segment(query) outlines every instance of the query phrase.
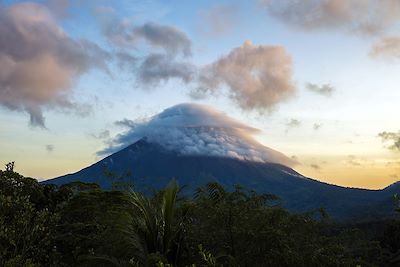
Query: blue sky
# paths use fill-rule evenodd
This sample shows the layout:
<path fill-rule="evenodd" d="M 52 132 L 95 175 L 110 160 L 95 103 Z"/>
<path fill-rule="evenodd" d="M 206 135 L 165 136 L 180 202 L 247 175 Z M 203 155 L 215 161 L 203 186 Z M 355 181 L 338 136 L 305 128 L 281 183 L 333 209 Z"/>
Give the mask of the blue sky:
<path fill-rule="evenodd" d="M 192 65 L 198 73 L 227 56 L 236 48 L 242 47 L 246 41 L 251 41 L 253 50 L 258 46 L 267 48 L 278 46 L 292 59 L 290 79 L 296 91 L 288 97 L 272 103 L 264 101 L 265 106 L 242 107 L 239 100 L 228 97 L 233 91 L 224 81 L 214 90 L 215 95 L 207 94 L 201 99 L 190 98 L 190 93 L 197 85 L 195 77 L 189 83 L 172 76 L 151 85 L 145 85 L 138 81 L 137 67 L 119 69 L 117 60 L 107 61 L 108 72 L 96 67 L 89 67 L 71 78 L 72 83 L 63 89 L 68 95 L 68 100 L 88 108 L 89 112 L 82 112 L 52 103 L 39 102 L 46 124 L 31 125 L 25 103 L 13 97 L 15 107 L 0 101 L 0 160 L 4 163 L 15 159 L 18 171 L 25 175 L 44 179 L 76 171 L 98 160 L 96 152 L 107 146 L 107 140 L 123 130 L 114 123 L 123 119 L 139 120 L 149 117 L 173 105 L 185 102 L 203 103 L 217 108 L 229 115 L 263 131 L 255 137 L 265 145 L 297 158 L 300 164 L 294 168 L 305 175 L 327 182 L 356 187 L 381 188 L 400 179 L 400 162 L 398 149 L 387 149 L 396 139 L 396 134 L 382 143 L 381 132 L 399 133 L 398 121 L 400 92 L 399 59 L 400 40 L 378 51 L 377 56 L 371 56 L 371 48 L 390 38 L 396 38 L 400 14 L 394 12 L 393 19 L 384 24 L 379 32 L 367 33 L 352 29 L 351 25 L 363 24 L 364 18 L 351 9 L 351 5 L 338 6 L 339 0 L 307 1 L 305 14 L 292 0 L 274 1 L 90 1 L 53 1 L 38 1 L 35 8 L 28 7 L 27 12 L 36 12 L 38 6 L 50 14 L 52 23 L 61 29 L 70 41 L 88 40 L 112 56 L 122 50 L 143 61 L 151 53 L 165 53 L 162 46 L 149 45 L 149 39 L 140 39 L 127 48 L 117 44 L 105 35 L 99 10 L 107 10 L 104 16 L 115 24 L 133 28 L 149 23 L 172 28 L 191 42 L 191 57 L 168 54 L 167 58 Z M 332 88 L 332 94 L 315 93 L 306 88 L 308 82 L 320 87 L 325 84 Z M 11 8 L 26 3 L 21 1 L 2 1 L 2 16 L 6 16 Z M 318 12 L 314 26 L 301 26 L 311 12 Z M 389 12 L 387 8 L 393 1 L 383 0 L 380 12 Z M 365 8 L 376 9 L 370 1 L 352 0 L 348 3 L 366 2 Z M 336 8 L 331 10 L 319 9 L 326 1 Z M 0 55 L 7 55 L 6 44 L 0 42 Z M 289 16 L 294 12 L 300 20 L 293 23 Z M 60 7 L 67 3 L 60 16 L 54 6 Z M 107 129 L 110 135 L 106 138 L 97 138 Z M 6 71 L 4 65 L 0 69 L 0 75 Z M 372 19 L 371 24 L 383 24 Z M 283 9 L 277 14 L 270 10 Z M 213 77 L 225 81 L 230 78 Z M 315 124 L 321 125 L 318 129 L 314 129 Z M 281 88 L 265 89 L 279 91 Z M 53 149 L 45 149 L 52 144 Z"/>

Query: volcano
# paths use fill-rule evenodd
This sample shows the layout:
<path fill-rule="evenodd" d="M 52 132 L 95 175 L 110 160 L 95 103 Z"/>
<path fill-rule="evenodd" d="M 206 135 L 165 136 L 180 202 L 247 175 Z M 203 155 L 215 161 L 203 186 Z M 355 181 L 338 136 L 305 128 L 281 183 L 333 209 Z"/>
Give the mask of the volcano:
<path fill-rule="evenodd" d="M 395 193 L 400 193 L 400 184 L 394 184 L 382 190 L 372 190 L 349 188 L 328 184 L 305 177 L 289 167 L 296 162 L 281 153 L 257 143 L 251 136 L 257 130 L 235 121 L 223 114 L 199 105 L 183 104 L 171 108 L 153 117 L 149 121 L 138 124 L 127 122 L 130 127 L 128 131 L 116 137 L 112 145 L 99 153 L 111 153 L 105 158 L 94 164 L 75 173 L 48 180 L 43 182 L 60 185 L 76 181 L 96 183 L 105 189 L 110 189 L 114 180 L 106 173 L 111 173 L 125 182 L 132 184 L 136 190 L 149 193 L 162 188 L 172 179 L 176 179 L 180 186 L 184 186 L 183 192 L 190 196 L 196 188 L 210 182 L 217 182 L 229 190 L 239 185 L 249 190 L 277 195 L 280 199 L 280 204 L 292 212 L 309 212 L 323 207 L 331 217 L 338 219 L 378 219 L 394 216 L 394 208 L 392 198 Z"/>

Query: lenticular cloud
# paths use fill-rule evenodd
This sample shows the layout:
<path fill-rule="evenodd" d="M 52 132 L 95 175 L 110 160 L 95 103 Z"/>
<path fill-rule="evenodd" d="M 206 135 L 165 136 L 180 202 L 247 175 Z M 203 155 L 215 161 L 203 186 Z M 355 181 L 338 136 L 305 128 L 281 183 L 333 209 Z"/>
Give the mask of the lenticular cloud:
<path fill-rule="evenodd" d="M 175 151 L 183 155 L 198 155 L 235 158 L 243 160 L 262 162 L 273 162 L 291 166 L 296 162 L 279 152 L 264 146 L 253 139 L 252 135 L 260 131 L 228 117 L 223 113 L 208 106 L 196 104 L 180 104 L 167 109 L 151 118 L 145 122 L 136 123 L 128 120 L 118 122 L 118 125 L 124 125 L 129 129 L 124 133 L 117 135 L 113 141 L 111 146 L 98 153 L 101 155 L 111 154 L 143 138 L 150 142 L 158 143 L 168 150 Z"/>

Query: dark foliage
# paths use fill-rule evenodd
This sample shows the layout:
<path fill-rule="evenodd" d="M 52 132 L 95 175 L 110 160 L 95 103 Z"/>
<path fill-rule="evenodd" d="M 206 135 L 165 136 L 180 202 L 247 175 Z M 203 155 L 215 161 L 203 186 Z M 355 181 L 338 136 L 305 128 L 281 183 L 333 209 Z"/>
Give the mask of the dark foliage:
<path fill-rule="evenodd" d="M 124 190 L 103 191 L 95 184 L 76 182 L 59 187 L 52 185 L 41 185 L 36 180 L 23 177 L 14 171 L 14 166 L 11 162 L 0 174 L 0 266 L 208 266 L 397 266 L 400 262 L 400 220 L 364 222 L 356 224 L 339 224 L 331 221 L 324 210 L 312 211 L 306 214 L 292 214 L 280 207 L 278 198 L 274 195 L 260 194 L 238 187 L 228 191 L 216 183 L 211 183 L 198 189 L 191 199 L 179 198 L 179 186 L 174 181 L 150 198 L 134 191 L 126 190 L 127 186 L 117 187 Z"/>

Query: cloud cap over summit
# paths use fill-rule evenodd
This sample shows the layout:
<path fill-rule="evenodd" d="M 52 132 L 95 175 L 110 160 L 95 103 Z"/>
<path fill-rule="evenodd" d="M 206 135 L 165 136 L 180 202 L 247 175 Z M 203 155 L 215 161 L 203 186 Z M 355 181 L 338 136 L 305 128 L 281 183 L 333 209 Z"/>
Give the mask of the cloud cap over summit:
<path fill-rule="evenodd" d="M 237 158 L 243 160 L 278 163 L 291 166 L 295 164 L 293 160 L 279 152 L 264 146 L 255 140 L 252 135 L 261 131 L 246 125 L 229 117 L 223 113 L 209 106 L 189 103 L 185 104 L 181 104 L 168 108 L 144 122 L 134 122 L 126 120 L 117 124 L 127 126 L 127 131 L 116 136 L 109 147 L 99 152 L 98 155 L 105 155 L 110 154 L 122 149 L 139 140 L 145 137 L 148 141 L 158 143 L 168 150 L 176 151 L 183 155 L 198 155 Z"/>

